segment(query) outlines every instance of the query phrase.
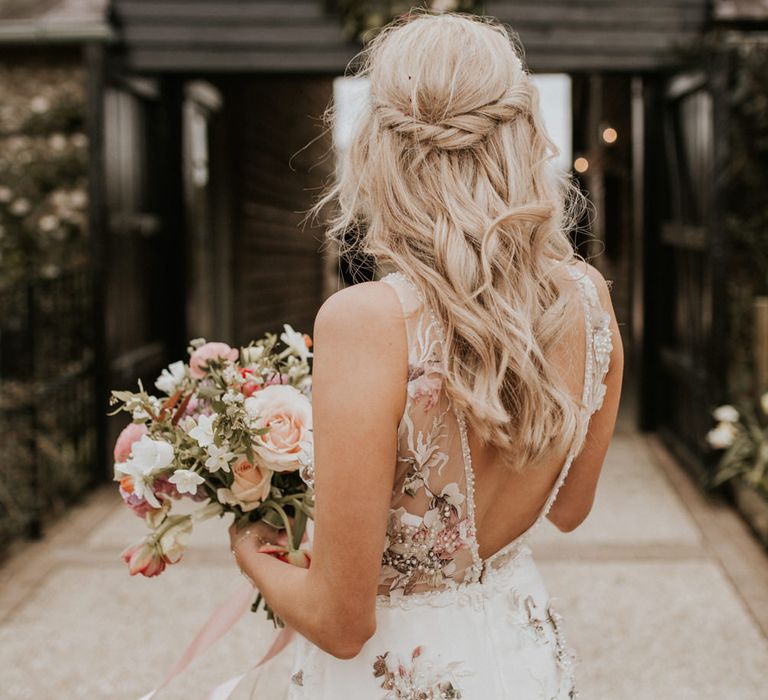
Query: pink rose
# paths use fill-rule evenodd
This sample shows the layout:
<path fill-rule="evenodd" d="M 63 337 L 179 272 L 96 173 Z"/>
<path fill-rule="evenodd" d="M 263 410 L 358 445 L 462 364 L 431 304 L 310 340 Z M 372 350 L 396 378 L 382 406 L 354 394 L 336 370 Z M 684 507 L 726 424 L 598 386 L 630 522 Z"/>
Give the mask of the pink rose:
<path fill-rule="evenodd" d="M 205 376 L 207 372 L 206 365 L 213 360 L 224 360 L 235 361 L 239 355 L 239 351 L 222 342 L 208 342 L 203 345 L 192 353 L 190 360 L 190 371 L 191 375 L 197 378 L 201 378 Z"/>
<path fill-rule="evenodd" d="M 311 448 L 312 412 L 310 400 L 301 392 L 291 385 L 270 385 L 245 400 L 244 407 L 251 420 L 251 427 L 257 430 L 267 429 L 267 433 L 254 437 L 254 447 L 264 465 L 276 472 L 295 471 L 308 462 Z"/>
<path fill-rule="evenodd" d="M 230 488 L 220 488 L 217 492 L 217 497 L 220 502 L 231 505 L 237 505 L 245 512 L 255 509 L 270 495 L 272 471 L 268 469 L 249 463 L 245 456 L 239 456 L 232 465 L 233 481 Z"/>
<path fill-rule="evenodd" d="M 147 434 L 148 430 L 144 423 L 129 423 L 121 432 L 116 441 L 114 448 L 114 459 L 116 463 L 122 463 L 128 460 L 131 454 L 133 444 L 139 440 L 143 436 Z"/>

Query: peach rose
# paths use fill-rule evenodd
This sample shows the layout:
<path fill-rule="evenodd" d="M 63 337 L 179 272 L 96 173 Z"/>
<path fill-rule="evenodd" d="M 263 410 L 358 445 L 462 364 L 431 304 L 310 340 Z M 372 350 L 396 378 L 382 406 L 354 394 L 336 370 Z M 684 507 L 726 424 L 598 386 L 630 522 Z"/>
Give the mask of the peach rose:
<path fill-rule="evenodd" d="M 245 512 L 256 509 L 270 494 L 272 472 L 268 469 L 250 463 L 245 456 L 239 456 L 232 465 L 233 482 L 230 488 L 220 488 L 217 492 L 217 497 L 220 502 L 231 505 L 237 505 Z"/>
<path fill-rule="evenodd" d="M 274 471 L 281 472 L 297 470 L 308 461 L 312 427 L 312 413 L 310 400 L 301 392 L 291 385 L 270 385 L 245 400 L 244 407 L 251 420 L 251 427 L 257 430 L 267 429 L 267 433 L 254 437 L 254 447 L 265 466 Z"/>
<path fill-rule="evenodd" d="M 189 364 L 190 368 L 190 374 L 197 378 L 201 378 L 205 376 L 207 372 L 206 365 L 212 360 L 223 360 L 236 361 L 239 355 L 239 351 L 222 342 L 208 342 L 203 345 L 192 353 Z"/>
<path fill-rule="evenodd" d="M 143 423 L 129 423 L 121 432 L 116 441 L 114 448 L 114 462 L 121 463 L 127 461 L 131 454 L 133 444 L 148 432 L 147 426 Z"/>

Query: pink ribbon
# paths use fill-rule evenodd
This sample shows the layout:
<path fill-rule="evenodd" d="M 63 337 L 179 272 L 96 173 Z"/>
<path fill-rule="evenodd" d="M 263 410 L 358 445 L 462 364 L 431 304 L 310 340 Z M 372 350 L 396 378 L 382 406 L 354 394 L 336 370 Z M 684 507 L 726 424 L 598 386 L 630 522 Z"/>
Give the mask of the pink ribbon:
<path fill-rule="evenodd" d="M 250 607 L 254 596 L 255 590 L 250 584 L 246 584 L 231 597 L 217 608 L 199 630 L 180 658 L 168 672 L 162 682 L 153 690 L 139 699 L 149 700 L 179 674 L 188 667 L 191 662 L 218 641 L 226 632 L 230 630 Z M 208 700 L 226 700 L 245 676 L 256 668 L 266 663 L 279 654 L 291 642 L 295 631 L 287 626 L 278 633 L 264 656 L 246 672 L 229 679 L 212 690 L 208 696 Z"/>

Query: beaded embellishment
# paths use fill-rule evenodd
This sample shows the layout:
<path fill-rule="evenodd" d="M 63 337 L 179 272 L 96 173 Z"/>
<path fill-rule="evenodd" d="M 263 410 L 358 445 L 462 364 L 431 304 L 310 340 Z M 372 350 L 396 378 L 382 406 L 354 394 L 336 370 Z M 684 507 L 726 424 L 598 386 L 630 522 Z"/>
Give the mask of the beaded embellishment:
<path fill-rule="evenodd" d="M 480 557 L 475 522 L 474 474 L 465 417 L 451 407 L 440 386 L 445 331 L 432 309 L 425 308 L 419 290 L 407 276 L 398 270 L 382 278 L 395 288 L 403 306 L 415 311 L 414 318 L 407 323 L 409 352 L 408 398 L 400 428 L 399 465 L 408 466 L 401 480 L 401 494 L 394 493 L 380 581 L 391 593 L 417 594 L 461 587 L 484 579 L 489 571 L 506 566 L 525 550 L 526 540 L 544 520 L 564 482 L 576 453 L 568 455 L 554 486 L 538 518 L 528 530 L 483 562 Z M 610 317 L 600 306 L 596 288 L 590 277 L 570 267 L 570 271 L 579 284 L 586 321 L 586 362 L 582 403 L 589 415 L 601 405 L 605 392 L 604 380 L 612 348 Z M 450 458 L 463 460 L 463 481 L 449 484 L 456 494 L 448 512 L 441 500 L 442 487 L 446 485 L 442 472 L 448 460 L 445 429 L 450 417 L 456 421 L 460 442 L 460 456 L 453 451 Z M 434 416 L 431 422 L 416 428 L 411 417 L 419 403 Z M 406 494 L 423 505 L 412 508 L 400 495 Z M 440 482 L 436 489 L 431 484 L 431 477 Z M 434 410 L 438 401 L 442 402 L 439 412 Z"/>

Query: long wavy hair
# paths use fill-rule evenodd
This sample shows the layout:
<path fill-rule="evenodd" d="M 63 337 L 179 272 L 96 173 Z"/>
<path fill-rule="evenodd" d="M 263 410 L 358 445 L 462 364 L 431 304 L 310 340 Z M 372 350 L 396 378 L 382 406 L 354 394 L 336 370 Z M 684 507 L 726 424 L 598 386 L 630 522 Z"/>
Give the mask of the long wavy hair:
<path fill-rule="evenodd" d="M 564 453 L 585 437 L 581 402 L 572 398 L 561 375 L 547 357 L 573 326 L 575 295 L 563 293 L 563 268 L 578 258 L 568 234 L 585 211 L 586 199 L 570 176 L 552 163 L 559 151 L 546 132 L 540 112 L 538 92 L 524 66 L 515 34 L 494 20 L 453 13 L 419 12 L 386 26 L 358 56 L 358 75 L 370 78 L 370 94 L 346 157 L 332 183 L 313 208 L 313 213 L 331 210 L 328 233 L 345 251 L 372 256 L 378 263 L 403 271 L 418 287 L 425 302 L 442 322 L 446 340 L 444 357 L 445 387 L 451 402 L 466 415 L 471 429 L 480 440 L 497 447 L 506 463 L 515 468 L 536 464 L 553 450 Z M 325 117 L 332 127 L 335 112 L 330 106 Z"/>

